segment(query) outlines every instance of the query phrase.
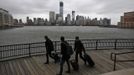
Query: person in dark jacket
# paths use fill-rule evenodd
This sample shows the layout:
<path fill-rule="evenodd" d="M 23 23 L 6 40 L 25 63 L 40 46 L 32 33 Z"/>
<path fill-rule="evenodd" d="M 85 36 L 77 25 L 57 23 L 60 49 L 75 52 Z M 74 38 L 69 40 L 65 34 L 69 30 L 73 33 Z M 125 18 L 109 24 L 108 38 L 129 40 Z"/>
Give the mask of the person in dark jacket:
<path fill-rule="evenodd" d="M 83 56 L 82 57 L 82 53 L 83 51 L 85 54 L 85 49 L 82 42 L 81 43 L 81 39 L 80 41 L 78 36 L 76 36 L 75 38 L 74 49 L 75 53 L 76 51 L 75 55 L 75 59 L 78 64 L 78 54 L 80 57 L 85 63 L 86 65 L 86 62 Z"/>
<path fill-rule="evenodd" d="M 68 66 L 68 70 L 65 72 L 70 73 L 70 62 L 69 64 L 70 55 L 67 55 L 67 48 L 66 44 L 68 44 L 64 39 L 63 35 L 61 38 L 61 56 L 62 54 L 60 65 L 60 70 L 59 74 L 56 75 L 62 75 L 63 70 L 63 66 L 65 62 L 66 62 Z"/>
<path fill-rule="evenodd" d="M 45 64 L 49 64 L 49 55 L 53 60 L 54 58 L 51 53 L 54 49 L 53 42 L 47 37 L 49 36 L 46 36 L 44 37 L 46 41 L 45 40 L 46 52 L 46 59 L 47 59 L 45 63 Z"/>

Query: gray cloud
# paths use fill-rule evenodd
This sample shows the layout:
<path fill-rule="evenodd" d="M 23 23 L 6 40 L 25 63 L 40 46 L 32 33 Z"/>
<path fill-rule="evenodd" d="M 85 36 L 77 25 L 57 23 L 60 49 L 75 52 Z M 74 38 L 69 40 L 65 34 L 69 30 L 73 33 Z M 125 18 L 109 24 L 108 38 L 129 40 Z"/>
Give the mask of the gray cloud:
<path fill-rule="evenodd" d="M 115 20 L 119 20 L 120 16 L 125 12 L 130 11 L 134 11 L 134 0 L 62 0 L 64 3 L 64 12 L 65 14 L 70 13 L 71 13 L 72 10 L 75 10 L 77 14 L 82 14 L 86 15 L 93 16 L 94 13 L 94 17 L 103 16 L 110 17 L 114 22 L 112 23 L 116 23 L 117 21 Z M 38 17 L 39 15 L 43 14 L 48 16 L 49 11 L 54 11 L 58 13 L 59 9 L 59 0 L 0 0 L 0 7 L 5 9 L 9 10 L 10 13 L 14 15 L 13 16 L 20 18 L 25 16 L 26 18 L 26 14 L 28 16 L 30 16 L 30 15 Z"/>
<path fill-rule="evenodd" d="M 103 3 L 105 4 L 104 8 L 98 13 L 106 14 L 104 13 L 108 14 L 106 13 L 122 13 L 126 11 L 133 11 L 134 10 L 134 6 L 132 5 L 134 5 L 134 1 L 130 0 L 132 1 L 121 0 L 113 1 L 109 1 L 105 2 L 105 0 L 104 1 Z"/>

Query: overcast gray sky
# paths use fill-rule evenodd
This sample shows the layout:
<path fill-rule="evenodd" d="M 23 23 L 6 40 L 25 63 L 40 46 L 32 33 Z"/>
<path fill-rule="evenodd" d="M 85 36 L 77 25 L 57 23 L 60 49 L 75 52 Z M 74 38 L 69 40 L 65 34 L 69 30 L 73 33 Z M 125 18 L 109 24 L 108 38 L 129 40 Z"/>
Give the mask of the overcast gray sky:
<path fill-rule="evenodd" d="M 68 14 L 69 12 L 71 15 L 71 11 L 74 10 L 77 12 L 75 13 L 80 15 L 87 16 L 88 16 L 92 18 L 96 17 L 100 18 L 101 17 L 107 17 L 112 19 L 112 24 L 116 24 L 119 20 L 121 15 L 123 15 L 124 12 L 133 11 L 134 11 L 134 0 L 62 0 L 64 3 L 64 15 Z M 37 17 L 48 18 L 49 14 L 49 11 L 55 11 L 57 14 L 59 11 L 59 1 L 62 1 L 60 0 L 0 0 L 0 8 L 3 8 L 7 10 L 12 14 L 14 18 L 22 18 L 24 22 L 26 16 L 29 16 L 30 18 Z"/>

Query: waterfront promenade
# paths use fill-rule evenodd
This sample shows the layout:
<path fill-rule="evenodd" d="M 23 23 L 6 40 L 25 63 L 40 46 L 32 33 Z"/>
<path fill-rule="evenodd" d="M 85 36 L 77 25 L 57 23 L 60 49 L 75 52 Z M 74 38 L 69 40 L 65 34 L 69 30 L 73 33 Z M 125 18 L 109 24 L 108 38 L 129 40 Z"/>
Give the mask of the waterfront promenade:
<path fill-rule="evenodd" d="M 45 55 L 41 55 L 39 56 L 35 56 L 24 58 L 17 59 L 8 61 L 0 62 L 0 75 L 57 75 L 55 74 L 59 72 L 59 66 L 61 66 L 57 63 L 56 65 L 53 60 L 50 60 L 50 64 L 48 65 L 44 64 L 45 60 Z M 87 51 L 87 52 L 93 59 L 95 63 L 95 66 L 92 68 L 88 66 L 85 66 L 84 63 L 81 59 L 79 59 L 79 63 L 80 69 L 79 71 L 73 71 L 71 67 L 71 74 L 66 74 L 68 73 L 63 72 L 63 75 L 97 75 L 109 72 L 112 72 L 113 70 L 113 61 L 110 60 L 110 53 L 113 52 L 119 52 L 134 51 L 132 50 L 125 49 L 123 50 L 95 50 Z M 116 70 L 126 69 L 130 68 L 134 68 L 134 66 L 133 62 L 119 62 L 118 64 L 117 62 Z M 121 59 L 133 59 L 134 55 L 134 54 L 131 54 L 127 55 L 119 56 L 118 59 L 120 58 Z M 67 66 L 65 63 L 64 71 L 66 71 L 67 70 Z M 72 59 L 75 57 L 73 56 L 70 58 Z"/>
<path fill-rule="evenodd" d="M 87 53 L 91 56 L 95 63 L 95 66 L 91 68 L 91 67 L 84 65 L 84 62 L 81 60 L 79 60 L 80 71 L 73 71 L 71 68 L 71 73 L 70 75 L 97 75 L 109 72 L 111 72 L 114 70 L 120 70 L 125 69 L 134 68 L 134 64 L 133 64 L 134 59 L 133 59 L 134 55 L 134 39 L 83 39 L 82 41 L 86 50 Z M 53 60 L 50 60 L 50 64 L 48 65 L 44 64 L 45 60 L 45 47 L 44 42 L 34 42 L 36 43 L 32 43 L 18 44 L 8 45 L 0 46 L 0 74 L 3 75 L 54 75 L 59 72 L 59 63 L 55 64 Z M 59 52 L 60 50 L 60 41 L 53 41 L 55 49 L 54 53 L 55 52 Z M 74 40 L 68 40 L 69 44 L 73 46 L 74 44 Z M 125 60 L 125 62 L 118 62 L 118 60 Z M 64 69 L 65 72 L 67 68 L 67 65 L 65 65 Z M 111 57 L 111 53 L 113 53 L 112 60 Z M 74 55 L 70 58 L 73 59 L 74 59 Z M 129 60 L 133 60 L 133 61 L 129 62 L 127 61 Z M 64 75 L 68 75 L 69 74 L 64 73 Z M 128 52 L 130 53 L 127 53 Z"/>

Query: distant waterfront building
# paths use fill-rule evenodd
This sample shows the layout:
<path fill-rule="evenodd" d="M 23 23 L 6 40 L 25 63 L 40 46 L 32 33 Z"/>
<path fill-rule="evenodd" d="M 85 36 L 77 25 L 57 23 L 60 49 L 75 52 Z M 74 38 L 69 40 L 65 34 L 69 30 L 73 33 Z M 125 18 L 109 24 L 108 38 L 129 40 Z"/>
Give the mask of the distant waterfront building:
<path fill-rule="evenodd" d="M 33 22 L 35 26 L 36 25 L 38 24 L 37 18 L 33 18 Z"/>
<path fill-rule="evenodd" d="M 99 25 L 103 25 L 103 20 L 104 19 L 100 18 Z"/>
<path fill-rule="evenodd" d="M 63 20 L 63 9 L 64 3 L 61 1 L 60 0 L 59 7 L 60 7 L 59 11 L 60 15 L 62 18 Z"/>
<path fill-rule="evenodd" d="M 63 24 L 63 18 L 59 15 L 61 14 L 56 14 L 56 25 L 58 26 Z"/>
<path fill-rule="evenodd" d="M 63 24 L 63 18 L 60 16 L 59 15 L 57 22 L 60 26 L 61 25 Z"/>
<path fill-rule="evenodd" d="M 28 15 L 26 19 L 26 20 L 28 24 L 29 19 Z"/>
<path fill-rule="evenodd" d="M 14 25 L 18 25 L 19 22 L 18 19 L 14 19 L 13 23 Z"/>
<path fill-rule="evenodd" d="M 80 16 L 78 14 L 76 17 L 76 25 L 79 26 L 80 24 L 79 25 L 80 20 Z"/>
<path fill-rule="evenodd" d="M 58 19 L 59 15 L 60 14 L 56 13 L 56 24 L 58 24 Z"/>
<path fill-rule="evenodd" d="M 26 17 L 26 25 L 33 25 L 33 23 L 32 19 L 31 19 L 28 17 Z"/>
<path fill-rule="evenodd" d="M 23 25 L 22 19 L 19 19 L 19 25 Z"/>
<path fill-rule="evenodd" d="M 98 21 L 97 18 L 93 18 L 95 19 L 92 19 L 92 25 L 94 26 L 98 25 Z"/>
<path fill-rule="evenodd" d="M 83 26 L 84 24 L 84 19 L 85 21 L 84 16 L 77 15 L 76 18 L 76 25 L 79 26 Z"/>
<path fill-rule="evenodd" d="M 54 11 L 50 11 L 49 14 L 49 21 L 52 25 L 55 24 L 56 18 L 55 12 Z"/>
<path fill-rule="evenodd" d="M 44 24 L 45 26 L 49 25 L 49 23 L 47 19 L 44 20 Z"/>
<path fill-rule="evenodd" d="M 38 25 L 42 25 L 41 26 L 45 24 L 45 20 L 42 18 L 37 18 Z"/>
<path fill-rule="evenodd" d="M 108 26 L 111 25 L 111 19 L 105 18 L 102 19 L 101 17 L 99 21 L 98 20 L 98 25 L 102 26 L 100 25 L 104 26 Z"/>
<path fill-rule="evenodd" d="M 30 20 L 28 16 L 26 18 L 26 24 L 28 25 L 29 24 L 29 20 Z"/>
<path fill-rule="evenodd" d="M 23 26 L 24 24 L 22 20 L 23 19 L 14 19 L 13 24 L 16 26 Z"/>
<path fill-rule="evenodd" d="M 111 19 L 104 18 L 103 21 L 103 25 L 107 26 L 110 25 L 111 25 Z"/>
<path fill-rule="evenodd" d="M 58 20 L 59 14 L 57 12 L 56 16 L 56 20 Z"/>
<path fill-rule="evenodd" d="M 67 14 L 67 25 L 71 25 L 71 15 L 69 14 Z"/>
<path fill-rule="evenodd" d="M 134 11 L 132 12 L 125 12 L 124 15 L 125 16 L 121 16 L 120 21 L 118 24 L 119 27 L 124 28 L 134 28 Z"/>
<path fill-rule="evenodd" d="M 9 12 L 7 10 L 0 8 L 0 27 L 5 26 L 9 26 L 13 25 L 13 18 L 11 14 L 9 14 Z"/>
<path fill-rule="evenodd" d="M 75 11 L 72 11 L 72 24 L 75 24 Z"/>
<path fill-rule="evenodd" d="M 87 19 L 85 16 L 84 20 L 84 24 L 82 25 L 89 26 L 107 26 L 111 25 L 111 19 L 105 18 L 100 18 L 100 20 L 99 20 L 96 18 L 91 19 L 91 18 L 88 17 Z"/>
<path fill-rule="evenodd" d="M 89 25 L 91 21 L 92 20 L 88 17 L 87 16 L 85 25 L 88 26 L 89 26 Z"/>

